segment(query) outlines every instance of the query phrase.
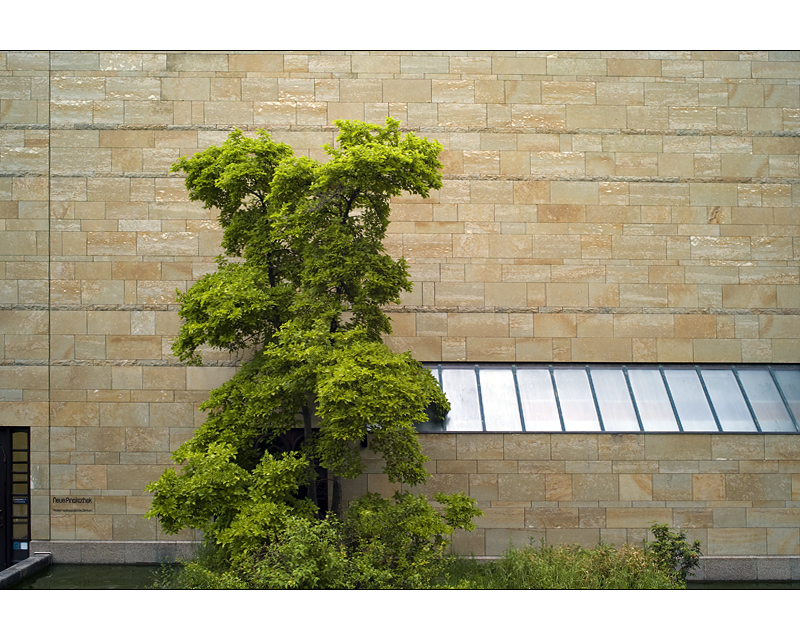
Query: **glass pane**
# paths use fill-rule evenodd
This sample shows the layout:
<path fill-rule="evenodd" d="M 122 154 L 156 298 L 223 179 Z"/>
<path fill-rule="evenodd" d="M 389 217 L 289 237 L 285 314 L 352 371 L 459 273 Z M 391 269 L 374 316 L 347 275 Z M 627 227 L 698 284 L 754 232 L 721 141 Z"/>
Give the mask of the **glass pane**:
<path fill-rule="evenodd" d="M 12 449 L 28 449 L 28 434 L 25 432 L 14 432 L 12 435 Z"/>
<path fill-rule="evenodd" d="M 710 408 L 699 378 L 695 370 L 691 369 L 665 369 L 666 378 L 684 431 L 718 431 L 717 425 Z"/>
<path fill-rule="evenodd" d="M 756 427 L 741 393 L 740 389 L 732 371 L 728 369 L 701 369 L 701 373 L 723 431 L 729 432 L 736 431 L 757 431 Z"/>
<path fill-rule="evenodd" d="M 477 382 L 474 369 L 470 368 L 443 368 L 442 373 L 443 389 L 451 404 L 451 410 L 445 419 L 445 431 L 483 431 L 478 398 Z"/>
<path fill-rule="evenodd" d="M 659 370 L 655 369 L 636 369 L 628 369 L 629 378 L 637 405 L 642 421 L 644 431 L 680 431 Z"/>
<path fill-rule="evenodd" d="M 27 474 L 28 470 L 28 466 L 27 463 L 16 463 L 12 464 L 12 472 L 25 473 Z"/>
<path fill-rule="evenodd" d="M 738 373 L 748 399 L 758 420 L 761 430 L 765 432 L 796 432 L 795 428 L 771 376 L 767 370 L 759 369 L 739 369 Z"/>
<path fill-rule="evenodd" d="M 585 369 L 555 369 L 554 373 L 563 417 L 566 431 L 600 431 L 600 426 Z"/>
<path fill-rule="evenodd" d="M 15 462 L 26 462 L 28 459 L 28 453 L 25 451 L 16 451 L 12 453 L 12 460 Z"/>
<path fill-rule="evenodd" d="M 15 517 L 28 517 L 28 504 L 12 504 L 12 515 Z"/>
<path fill-rule="evenodd" d="M 640 431 L 639 425 L 624 376 L 620 369 L 608 369 L 591 367 L 591 376 L 603 420 L 604 431 Z"/>
<path fill-rule="evenodd" d="M 13 523 L 12 529 L 13 533 L 12 532 L 13 538 L 18 540 L 23 539 L 23 540 L 28 538 L 28 523 Z"/>
<path fill-rule="evenodd" d="M 444 425 L 443 421 L 434 419 L 432 409 L 430 406 L 426 411 L 428 418 L 427 422 L 414 424 L 418 432 L 440 432 L 444 430 Z M 426 365 L 426 368 L 431 371 L 438 384 L 438 367 L 434 366 Z"/>
<path fill-rule="evenodd" d="M 794 415 L 796 421 L 800 421 L 800 371 L 796 370 L 779 369 L 775 369 L 775 374 L 782 391 Z"/>
<path fill-rule="evenodd" d="M 520 391 L 520 397 L 523 410 L 526 431 L 561 431 L 561 424 L 558 413 L 551 377 L 548 369 L 538 368 L 523 368 L 517 367 L 517 379 Z"/>
<path fill-rule="evenodd" d="M 520 419 L 518 402 L 511 369 L 489 368 L 481 367 L 479 371 L 485 423 L 487 431 L 521 431 L 522 427 Z"/>

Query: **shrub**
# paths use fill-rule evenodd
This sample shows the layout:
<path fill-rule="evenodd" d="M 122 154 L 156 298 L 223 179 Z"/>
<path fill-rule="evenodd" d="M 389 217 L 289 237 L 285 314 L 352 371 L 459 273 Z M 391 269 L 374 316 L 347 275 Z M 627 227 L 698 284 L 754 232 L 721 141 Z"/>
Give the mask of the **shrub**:
<path fill-rule="evenodd" d="M 591 550 L 576 546 L 529 546 L 508 549 L 499 560 L 480 563 L 472 559 L 456 559 L 441 577 L 441 586 L 480 589 L 672 589 L 685 587 L 685 577 L 699 563 L 700 543 L 696 540 L 691 546 L 686 542 L 684 533 L 673 531 L 666 525 L 654 525 L 650 530 L 655 540 L 640 547 L 625 545 L 618 549 L 608 544 L 601 544 Z"/>
<path fill-rule="evenodd" d="M 446 579 L 446 585 L 462 588 L 487 589 L 670 589 L 678 586 L 668 573 L 663 570 L 652 555 L 644 549 L 627 545 L 617 549 L 611 545 L 602 544 L 592 549 L 586 549 L 576 546 L 550 546 L 514 548 L 508 549 L 499 560 L 483 563 L 463 559 L 455 563 Z"/>
<path fill-rule="evenodd" d="M 674 531 L 664 524 L 655 524 L 649 528 L 655 539 L 644 545 L 646 549 L 655 555 L 659 564 L 664 570 L 673 574 L 675 580 L 680 583 L 685 583 L 686 577 L 698 566 L 701 555 L 699 540 L 695 540 L 691 545 L 687 542 L 685 533 L 681 531 Z"/>
<path fill-rule="evenodd" d="M 470 518 L 481 514 L 471 499 L 461 494 L 451 495 L 437 494 L 436 498 L 444 508 L 441 514 L 424 497 L 398 492 L 393 499 L 382 498 L 376 494 L 367 494 L 352 504 L 341 522 L 330 515 L 322 520 L 299 517 L 289 517 L 283 530 L 257 552 L 235 558 L 232 564 L 225 565 L 219 553 L 208 552 L 196 561 L 185 564 L 182 571 L 173 578 L 162 579 L 158 586 L 169 588 L 329 589 L 382 588 L 419 589 L 434 586 L 451 560 L 446 554 L 449 534 L 456 528 L 474 529 Z"/>

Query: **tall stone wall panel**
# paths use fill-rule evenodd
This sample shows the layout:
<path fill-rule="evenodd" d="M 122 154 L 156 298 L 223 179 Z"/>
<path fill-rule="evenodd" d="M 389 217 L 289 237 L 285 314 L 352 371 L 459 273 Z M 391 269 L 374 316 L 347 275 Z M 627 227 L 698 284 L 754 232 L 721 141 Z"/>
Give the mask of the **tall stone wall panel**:
<path fill-rule="evenodd" d="M 60 540 L 160 540 L 156 522 L 141 520 L 149 499 L 143 487 L 170 463 L 169 454 L 203 420 L 196 408 L 212 388 L 235 370 L 238 354 L 207 352 L 204 368 L 186 370 L 171 354 L 170 344 L 179 327 L 176 295 L 213 268 L 221 237 L 215 213 L 189 201 L 182 178 L 168 170 L 177 158 L 222 142 L 234 127 L 251 134 L 261 127 L 302 154 L 323 160 L 322 145 L 335 141 L 335 119 L 400 120 L 405 130 L 442 142 L 443 187 L 427 200 L 409 196 L 395 198 L 387 245 L 393 256 L 406 256 L 415 285 L 390 312 L 396 332 L 386 342 L 426 361 L 796 363 L 799 359 L 800 56 L 795 52 L 414 52 L 10 52 L 0 53 L 0 366 L 2 423 L 32 426 L 34 538 Z M 492 507 L 480 531 L 516 531 L 536 524 L 514 497 L 525 491 L 543 492 L 580 491 L 582 479 L 564 467 L 524 486 L 481 476 L 522 471 L 487 471 L 489 461 L 469 473 L 441 471 L 441 484 L 475 476 L 476 490 L 505 505 Z M 51 497 L 63 495 L 94 495 L 93 514 L 53 513 Z M 621 530 L 626 513 L 612 514 L 603 526 L 554 527 L 553 531 Z M 651 491 L 694 491 L 703 481 L 679 477 Z M 640 491 L 638 470 L 617 476 L 618 490 Z M 589 518 L 580 508 L 551 517 Z M 611 471 L 597 471 L 599 488 Z"/>
<path fill-rule="evenodd" d="M 454 533 L 451 547 L 459 553 L 498 557 L 510 544 L 521 546 L 531 544 L 595 546 L 600 540 L 617 545 L 640 544 L 648 538 L 648 528 L 657 523 L 684 530 L 689 540 L 699 540 L 705 556 L 800 556 L 800 443 L 795 435 L 761 434 L 535 434 L 424 434 L 420 436 L 432 476 L 425 486 L 407 487 L 389 482 L 380 462 L 365 450 L 366 478 L 343 482 L 343 497 L 347 504 L 367 490 L 389 497 L 402 488 L 431 497 L 439 491 L 462 492 L 475 499 L 485 515 L 475 520 L 476 531 Z"/>

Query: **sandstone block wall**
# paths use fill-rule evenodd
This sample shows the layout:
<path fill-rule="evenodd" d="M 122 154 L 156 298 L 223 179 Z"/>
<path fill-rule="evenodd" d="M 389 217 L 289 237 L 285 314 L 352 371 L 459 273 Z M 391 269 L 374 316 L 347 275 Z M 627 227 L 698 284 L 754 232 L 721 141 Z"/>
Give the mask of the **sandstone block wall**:
<path fill-rule="evenodd" d="M 0 58 L 0 421 L 33 429 L 33 538 L 60 540 L 158 540 L 158 525 L 140 518 L 149 500 L 142 487 L 168 463 L 168 455 L 201 419 L 196 409 L 209 390 L 232 372 L 237 356 L 208 352 L 205 367 L 185 370 L 171 355 L 170 342 L 178 328 L 175 295 L 213 267 L 221 235 L 213 213 L 189 202 L 181 177 L 167 171 L 176 158 L 222 142 L 234 126 L 250 132 L 263 127 L 301 154 L 322 158 L 320 145 L 334 142 L 336 119 L 356 118 L 381 123 L 391 115 L 407 129 L 443 143 L 444 186 L 428 200 L 397 198 L 387 245 L 392 254 L 407 256 L 416 285 L 391 312 L 396 330 L 389 343 L 426 361 L 647 362 L 798 362 L 800 317 L 798 221 L 800 198 L 800 55 L 796 52 L 548 52 L 472 51 L 432 52 L 8 52 Z M 95 495 L 94 513 L 75 515 L 52 512 L 52 495 Z"/>
<path fill-rule="evenodd" d="M 639 544 L 648 537 L 648 528 L 656 522 L 685 530 L 689 540 L 699 539 L 705 556 L 800 556 L 800 438 L 793 435 L 763 434 L 594 434 L 485 433 L 476 434 L 420 434 L 432 477 L 424 487 L 409 489 L 432 497 L 436 492 L 463 492 L 476 500 L 486 515 L 475 520 L 476 531 L 454 533 L 453 549 L 466 554 L 498 556 L 511 544 L 518 546 L 544 541 L 548 545 L 571 544 L 594 546 L 600 540 L 617 545 Z M 367 490 L 388 496 L 401 487 L 388 482 L 380 461 L 365 449 L 366 475 L 344 483 L 344 499 L 350 501 Z"/>

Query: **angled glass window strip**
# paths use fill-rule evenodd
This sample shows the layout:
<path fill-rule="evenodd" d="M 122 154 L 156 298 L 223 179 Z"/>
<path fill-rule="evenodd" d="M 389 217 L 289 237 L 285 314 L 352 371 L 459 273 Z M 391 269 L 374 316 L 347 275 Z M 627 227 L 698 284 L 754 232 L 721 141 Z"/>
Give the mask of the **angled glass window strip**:
<path fill-rule="evenodd" d="M 780 369 L 774 368 L 774 373 L 784 397 L 788 405 L 794 416 L 795 422 L 800 422 L 800 370 Z"/>
<path fill-rule="evenodd" d="M 453 407 L 444 422 L 431 420 L 417 426 L 420 431 L 472 431 L 517 432 L 601 431 L 616 432 L 656 431 L 729 432 L 797 432 L 800 413 L 800 369 L 787 365 L 760 366 L 752 365 L 691 367 L 686 365 L 633 366 L 588 365 L 572 365 L 516 364 L 516 379 L 511 364 L 474 365 L 444 364 L 429 366 L 437 380 L 440 370 L 444 389 Z"/>
<path fill-rule="evenodd" d="M 442 387 L 451 405 L 451 410 L 447 415 L 444 422 L 445 431 L 483 431 L 483 426 L 481 418 L 481 408 L 479 402 L 477 380 L 473 366 L 461 368 L 449 367 L 442 367 Z"/>
<path fill-rule="evenodd" d="M 733 372 L 730 368 L 721 369 L 700 367 L 701 374 L 723 431 L 728 432 L 751 431 L 758 431 L 756 427 Z"/>
<path fill-rule="evenodd" d="M 642 422 L 643 431 L 679 431 L 678 424 L 659 370 L 655 368 L 628 368 L 628 375 Z"/>
<path fill-rule="evenodd" d="M 557 390 L 564 422 L 564 430 L 569 431 L 600 431 L 600 426 L 587 374 L 585 368 L 559 368 L 554 370 Z"/>
<path fill-rule="evenodd" d="M 510 367 L 503 368 L 487 367 L 481 366 L 479 371 L 486 431 L 522 431 L 519 408 L 512 371 Z"/>
<path fill-rule="evenodd" d="M 670 391 L 681 422 L 682 429 L 687 432 L 696 431 L 718 431 L 717 423 L 712 412 L 698 375 L 694 369 L 670 369 L 665 367 L 665 374 Z"/>
<path fill-rule="evenodd" d="M 591 367 L 591 376 L 603 421 L 604 431 L 640 431 L 639 422 L 636 415 L 626 381 L 622 370 L 618 368 L 601 368 Z"/>
<path fill-rule="evenodd" d="M 520 401 L 522 408 L 526 431 L 558 431 L 562 430 L 551 377 L 548 368 L 542 367 L 535 368 L 517 366 L 517 378 L 520 394 Z"/>
<path fill-rule="evenodd" d="M 794 426 L 778 390 L 768 370 L 758 369 L 737 369 L 738 374 L 757 419 L 762 432 L 795 432 Z"/>

